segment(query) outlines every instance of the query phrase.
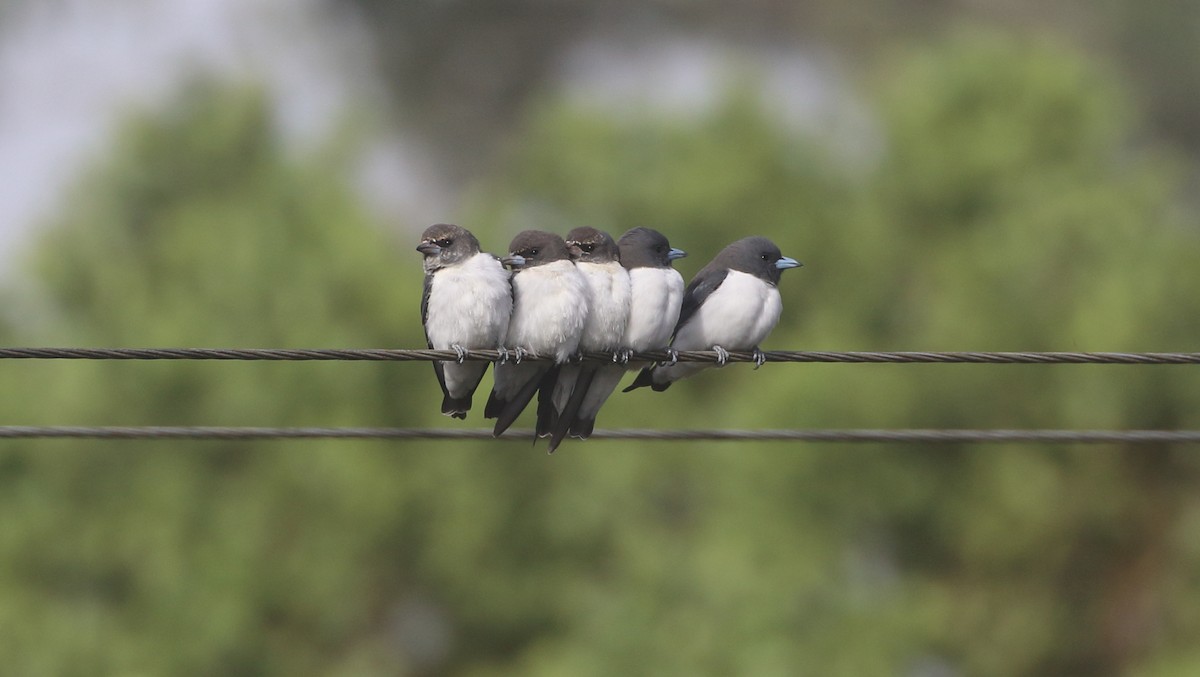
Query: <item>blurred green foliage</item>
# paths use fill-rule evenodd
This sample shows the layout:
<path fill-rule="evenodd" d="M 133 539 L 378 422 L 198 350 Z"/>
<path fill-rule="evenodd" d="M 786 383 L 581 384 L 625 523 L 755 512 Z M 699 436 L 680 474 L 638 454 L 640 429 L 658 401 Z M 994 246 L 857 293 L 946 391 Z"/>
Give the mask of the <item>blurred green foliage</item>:
<path fill-rule="evenodd" d="M 552 458 L 523 445 L 426 443 L 113 443 L 10 441 L 0 447 L 0 653 L 12 674 L 831 674 L 1189 674 L 1198 669 L 1200 513 L 1194 452 L 1171 448 L 933 447 L 574 443 Z M 1121 87 L 1075 54 L 1034 42 L 971 34 L 885 61 L 869 91 L 882 145 L 877 166 L 852 170 L 824 138 L 797 138 L 739 90 L 718 110 L 686 120 L 651 117 L 619 119 L 549 101 L 533 113 L 508 162 L 479 190 L 463 223 L 495 252 L 520 228 L 655 226 L 692 255 L 679 266 L 688 277 L 726 242 L 749 233 L 767 235 L 808 266 L 783 276 L 784 316 L 767 349 L 1193 350 L 1200 326 L 1197 216 L 1183 207 L 1174 159 L 1142 143 Z M 134 117 L 35 250 L 41 317 L 2 333 L 5 341 L 30 344 L 241 346 L 420 346 L 415 223 L 398 238 L 372 222 L 345 183 L 336 152 L 296 158 L 281 145 L 259 92 L 202 84 L 166 113 Z M 666 392 L 614 395 L 600 425 L 672 427 L 1200 427 L 1200 388 L 1186 368 L 795 365 L 707 372 Z M 6 363 L 3 408 L 10 424 L 451 425 L 436 415 L 436 385 L 426 364 Z"/>

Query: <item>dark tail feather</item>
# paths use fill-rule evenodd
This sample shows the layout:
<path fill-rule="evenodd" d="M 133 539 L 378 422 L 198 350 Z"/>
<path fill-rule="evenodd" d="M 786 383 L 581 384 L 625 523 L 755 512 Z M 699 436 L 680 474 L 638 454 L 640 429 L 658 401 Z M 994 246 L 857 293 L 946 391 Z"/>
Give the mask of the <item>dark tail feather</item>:
<path fill-rule="evenodd" d="M 622 392 L 629 392 L 638 388 L 649 386 L 656 392 L 661 392 L 670 387 L 671 382 L 659 384 L 654 382 L 652 376 L 654 367 L 645 367 L 639 373 L 635 379 L 628 387 L 624 388 Z"/>
<path fill-rule="evenodd" d="M 494 389 L 490 394 L 484 410 L 484 419 L 493 419 L 498 417 L 503 409 L 506 402 L 498 396 Z"/>
<path fill-rule="evenodd" d="M 559 419 L 559 413 L 553 405 L 553 396 L 559 373 L 559 367 L 555 366 L 542 378 L 538 392 L 537 418 L 535 425 L 535 432 L 536 438 L 542 438 L 550 436 Z"/>
<path fill-rule="evenodd" d="M 464 375 L 462 367 L 452 363 L 447 366 L 440 362 L 434 362 L 436 372 L 444 394 L 441 412 L 454 418 L 465 419 L 472 406 L 473 396 L 480 383 L 488 365 L 484 363 L 481 369 L 474 373 L 474 381 L 465 392 L 458 397 L 452 396 L 446 384 L 445 373 L 447 369 L 455 370 L 456 380 L 460 382 L 461 390 L 461 381 Z"/>
<path fill-rule="evenodd" d="M 454 418 L 465 419 L 468 411 L 471 409 L 473 393 L 461 398 L 452 398 L 448 393 L 444 397 L 441 410 L 443 415 L 451 416 Z"/>
<path fill-rule="evenodd" d="M 593 417 L 588 419 L 578 419 L 570 425 L 569 436 L 584 440 L 588 439 L 594 430 L 595 420 Z"/>
<path fill-rule="evenodd" d="M 497 420 L 492 434 L 497 437 L 505 431 L 517 419 L 536 393 L 543 379 L 535 376 L 522 385 L 521 390 L 510 400 L 500 403 L 501 408 L 496 415 Z M 550 370 L 555 372 L 557 367 Z"/>
<path fill-rule="evenodd" d="M 596 364 L 585 364 L 579 374 L 571 394 L 563 410 L 559 414 L 552 431 L 548 451 L 552 454 L 568 433 L 571 427 L 575 424 L 579 408 L 589 389 L 596 372 Z"/>
<path fill-rule="evenodd" d="M 471 408 L 471 396 L 474 392 L 468 394 L 465 398 L 453 398 L 450 394 L 446 384 L 443 362 L 435 361 L 432 364 L 440 387 L 444 395 L 441 410 L 441 414 L 451 416 L 455 418 L 465 419 L 466 413 Z"/>

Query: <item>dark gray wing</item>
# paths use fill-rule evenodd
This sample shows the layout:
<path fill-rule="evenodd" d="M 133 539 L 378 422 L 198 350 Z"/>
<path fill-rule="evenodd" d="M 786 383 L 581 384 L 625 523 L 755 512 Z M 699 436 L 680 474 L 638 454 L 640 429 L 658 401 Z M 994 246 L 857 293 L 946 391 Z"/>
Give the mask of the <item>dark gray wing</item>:
<path fill-rule="evenodd" d="M 497 418 L 492 435 L 498 437 L 516 420 L 536 394 L 544 388 L 548 394 L 553 391 L 560 365 L 551 365 L 544 363 L 536 363 L 537 368 L 510 399 L 505 400 L 493 389 L 485 409 L 485 418 Z M 539 410 L 539 419 L 545 413 Z M 549 395 L 547 395 L 547 406 L 549 403 Z M 541 410 L 543 405 L 538 405 Z"/>
<path fill-rule="evenodd" d="M 424 278 L 423 289 L 420 308 L 422 324 L 424 328 L 428 321 L 428 305 L 431 293 L 433 276 L 427 273 Z M 425 333 L 428 348 L 433 349 L 429 339 L 427 329 Z"/>
<path fill-rule="evenodd" d="M 571 428 L 577 424 L 579 409 L 593 381 L 599 367 L 598 363 L 582 363 L 575 385 L 562 412 L 559 412 L 558 419 L 553 422 L 548 452 L 552 453 L 567 436 Z"/>
<path fill-rule="evenodd" d="M 684 325 L 691 319 L 706 300 L 723 282 L 730 271 L 726 268 L 717 268 L 711 269 L 706 267 L 695 276 L 685 290 L 679 318 L 674 330 L 673 335 L 677 334 Z"/>

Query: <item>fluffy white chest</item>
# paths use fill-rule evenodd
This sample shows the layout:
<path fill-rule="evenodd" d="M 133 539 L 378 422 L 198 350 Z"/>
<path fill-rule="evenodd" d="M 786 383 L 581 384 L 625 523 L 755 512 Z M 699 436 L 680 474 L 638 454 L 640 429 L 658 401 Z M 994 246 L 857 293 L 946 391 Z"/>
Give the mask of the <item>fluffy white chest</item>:
<path fill-rule="evenodd" d="M 589 311 L 588 296 L 585 281 L 575 264 L 569 261 L 557 261 L 520 271 L 513 276 L 513 311 L 505 346 L 511 348 L 520 347 L 539 355 L 552 355 L 561 363 L 577 351 L 581 333 Z"/>
<path fill-rule="evenodd" d="M 508 271 L 490 254 L 480 253 L 462 263 L 439 270 L 433 275 L 427 309 L 426 334 L 434 349 L 448 349 L 455 343 L 467 348 L 493 348 L 499 345 L 507 332 L 512 306 L 511 290 Z"/>
<path fill-rule="evenodd" d="M 631 292 L 628 272 L 618 262 L 602 263 L 578 263 L 577 267 L 584 279 L 588 294 L 589 312 L 581 335 L 580 351 L 610 351 L 619 348 L 628 321 Z"/>
<path fill-rule="evenodd" d="M 631 297 L 629 319 L 622 344 L 634 350 L 659 350 L 666 347 L 679 316 L 684 290 L 683 278 L 674 268 L 657 268 L 639 267 L 630 271 Z"/>
<path fill-rule="evenodd" d="M 749 350 L 761 343 L 778 322 L 782 309 L 780 293 L 776 287 L 755 276 L 736 271 L 730 271 L 718 289 L 711 294 L 679 333 L 672 345 L 676 350 L 706 350 L 717 344 L 729 350 Z"/>

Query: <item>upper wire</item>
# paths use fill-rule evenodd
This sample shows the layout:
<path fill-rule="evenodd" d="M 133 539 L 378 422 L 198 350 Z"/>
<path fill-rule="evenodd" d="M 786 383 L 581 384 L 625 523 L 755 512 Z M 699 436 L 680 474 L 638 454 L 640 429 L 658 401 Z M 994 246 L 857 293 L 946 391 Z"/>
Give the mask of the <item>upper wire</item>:
<path fill-rule="evenodd" d="M 271 348 L 249 349 L 211 348 L 65 348 L 12 347 L 0 349 L 0 359 L 75 360 L 229 360 L 252 361 L 456 361 L 460 356 L 453 350 L 410 349 L 289 349 Z M 1112 364 L 1141 365 L 1200 364 L 1200 352 L 1012 352 L 840 351 L 765 351 L 766 362 L 821 363 L 973 364 Z M 473 361 L 498 361 L 511 358 L 508 353 L 493 349 L 473 349 L 465 352 L 463 359 Z M 681 351 L 674 355 L 682 362 L 718 362 L 718 353 L 714 351 Z M 662 362 L 672 358 L 665 350 L 632 353 L 631 361 Z M 754 362 L 755 356 L 751 351 L 729 351 L 728 362 Z M 611 362 L 615 359 L 610 353 L 585 353 L 580 360 Z M 548 360 L 552 358 L 527 355 L 522 359 L 531 361 Z"/>

